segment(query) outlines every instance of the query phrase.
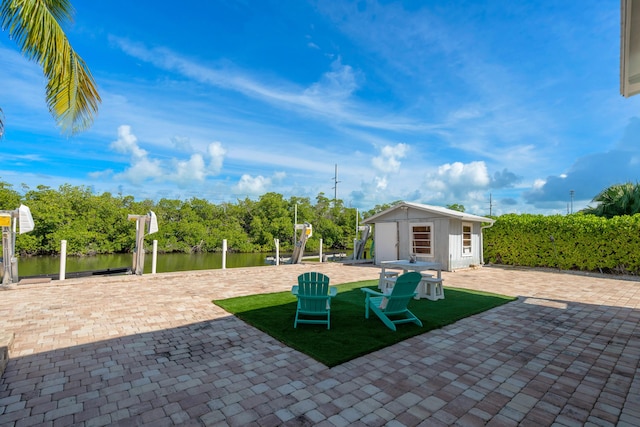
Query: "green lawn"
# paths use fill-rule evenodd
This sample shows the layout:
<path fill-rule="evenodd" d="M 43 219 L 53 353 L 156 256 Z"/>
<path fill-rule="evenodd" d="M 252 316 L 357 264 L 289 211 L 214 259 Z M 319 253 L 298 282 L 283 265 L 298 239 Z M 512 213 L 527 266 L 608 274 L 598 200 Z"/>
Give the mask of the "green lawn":
<path fill-rule="evenodd" d="M 329 367 L 335 366 L 357 357 L 399 342 L 408 338 L 455 322 L 461 319 L 515 300 L 511 297 L 464 289 L 445 288 L 445 299 L 437 301 L 423 300 L 412 300 L 408 307 L 423 323 L 422 327 L 412 324 L 398 325 L 398 330 L 394 332 L 384 326 L 375 314 L 371 312 L 369 320 L 364 318 L 364 305 L 365 295 L 359 288 L 370 287 L 377 290 L 377 279 L 338 285 L 338 295 L 332 299 L 331 318 L 331 329 L 327 330 L 325 325 L 299 324 L 297 328 L 293 327 L 296 309 L 296 298 L 289 292 L 256 295 L 212 301 L 217 305 L 287 345 L 306 354 Z"/>

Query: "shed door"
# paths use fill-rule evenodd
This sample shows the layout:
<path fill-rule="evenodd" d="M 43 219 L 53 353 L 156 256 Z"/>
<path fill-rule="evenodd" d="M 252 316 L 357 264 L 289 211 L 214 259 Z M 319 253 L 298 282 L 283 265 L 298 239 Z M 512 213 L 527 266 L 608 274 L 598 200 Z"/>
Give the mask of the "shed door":
<path fill-rule="evenodd" d="M 378 264 L 382 261 L 394 260 L 398 260 L 398 237 L 397 222 L 391 222 L 389 223 L 375 223 L 375 263 Z"/>

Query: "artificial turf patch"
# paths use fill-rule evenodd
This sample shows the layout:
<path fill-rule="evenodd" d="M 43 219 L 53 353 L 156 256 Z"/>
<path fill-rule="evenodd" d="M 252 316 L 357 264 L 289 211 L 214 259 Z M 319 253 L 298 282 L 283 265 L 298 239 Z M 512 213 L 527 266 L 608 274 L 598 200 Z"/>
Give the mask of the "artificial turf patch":
<path fill-rule="evenodd" d="M 329 367 L 335 366 L 355 358 L 396 343 L 411 337 L 455 322 L 461 319 L 496 307 L 516 299 L 512 297 L 471 290 L 445 287 L 445 299 L 436 301 L 423 299 L 410 301 L 408 308 L 424 323 L 422 327 L 412 324 L 399 324 L 396 332 L 389 330 L 372 311 L 368 320 L 364 318 L 365 295 L 359 288 L 368 287 L 377 290 L 377 279 L 338 285 L 338 295 L 331 300 L 331 329 L 327 330 L 326 325 L 298 324 L 297 328 L 293 327 L 296 309 L 296 298 L 289 292 L 284 292 L 246 296 L 212 301 L 217 305 L 285 344 L 306 354 Z"/>

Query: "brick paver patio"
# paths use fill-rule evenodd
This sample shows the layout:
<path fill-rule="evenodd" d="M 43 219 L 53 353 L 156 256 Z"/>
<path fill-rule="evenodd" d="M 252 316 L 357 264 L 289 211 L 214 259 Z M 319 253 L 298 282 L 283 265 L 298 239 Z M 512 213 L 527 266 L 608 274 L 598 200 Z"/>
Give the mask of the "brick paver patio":
<path fill-rule="evenodd" d="M 548 426 L 640 426 L 640 282 L 558 273 L 488 267 L 443 274 L 445 286 L 471 288 L 518 296 L 519 300 L 330 369 L 249 326 L 212 304 L 211 299 L 256 293 L 288 290 L 302 271 L 322 271 L 330 276 L 333 284 L 376 278 L 379 270 L 371 266 L 346 266 L 332 263 L 275 266 L 57 281 L 45 284 L 13 285 L 0 289 L 0 332 L 15 332 L 11 357 L 0 382 L 0 426 L 96 426 L 111 425 L 134 426 L 207 425 L 256 426 L 380 426 L 449 425 L 472 426 Z"/>

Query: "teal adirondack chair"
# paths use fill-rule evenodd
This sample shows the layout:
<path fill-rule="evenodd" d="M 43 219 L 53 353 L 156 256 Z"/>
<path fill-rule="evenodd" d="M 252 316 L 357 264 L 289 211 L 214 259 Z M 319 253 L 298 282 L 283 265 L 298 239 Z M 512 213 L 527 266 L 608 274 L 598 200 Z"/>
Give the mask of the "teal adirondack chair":
<path fill-rule="evenodd" d="M 416 272 L 409 272 L 398 276 L 391 293 L 388 295 L 366 288 L 360 288 L 366 294 L 365 305 L 365 318 L 369 319 L 369 310 L 373 311 L 390 330 L 396 331 L 396 325 L 404 323 L 414 323 L 422 327 L 422 322 L 407 308 L 409 301 L 416 296 L 416 289 L 422 277 L 420 273 Z"/>
<path fill-rule="evenodd" d="M 329 286 L 330 278 L 322 273 L 316 272 L 308 272 L 298 276 L 298 285 L 292 286 L 292 292 L 297 298 L 297 306 L 294 324 L 295 329 L 298 323 L 319 324 L 326 324 L 328 329 L 330 329 L 330 314 L 331 298 L 337 295 L 337 288 Z"/>

